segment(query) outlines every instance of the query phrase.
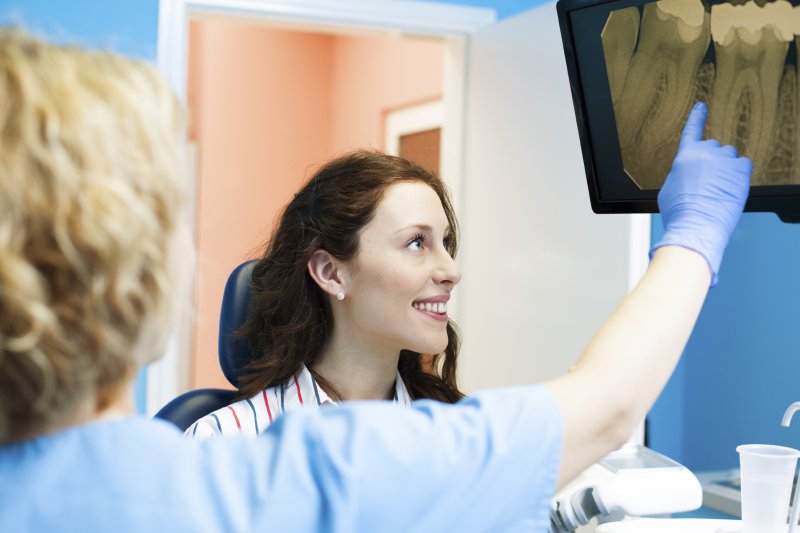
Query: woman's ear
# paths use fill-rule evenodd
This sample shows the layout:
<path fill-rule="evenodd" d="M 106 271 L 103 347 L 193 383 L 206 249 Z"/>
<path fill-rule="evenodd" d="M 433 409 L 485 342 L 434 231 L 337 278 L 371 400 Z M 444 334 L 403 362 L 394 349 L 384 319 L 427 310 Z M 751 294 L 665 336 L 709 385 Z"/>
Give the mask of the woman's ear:
<path fill-rule="evenodd" d="M 342 293 L 345 289 L 341 275 L 339 262 L 326 251 L 321 249 L 314 252 L 308 262 L 307 267 L 309 274 L 322 290 L 332 296 Z"/>

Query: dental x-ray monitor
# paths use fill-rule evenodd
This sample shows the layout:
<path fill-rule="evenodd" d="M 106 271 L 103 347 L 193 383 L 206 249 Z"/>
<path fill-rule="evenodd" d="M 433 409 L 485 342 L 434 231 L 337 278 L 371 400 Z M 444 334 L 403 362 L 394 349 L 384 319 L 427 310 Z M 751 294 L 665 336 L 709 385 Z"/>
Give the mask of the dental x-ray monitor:
<path fill-rule="evenodd" d="M 689 111 L 697 100 L 708 103 L 706 136 L 734 146 L 753 161 L 752 188 L 744 211 L 776 212 L 785 222 L 800 222 L 800 85 L 798 78 L 796 37 L 800 37 L 800 9 L 786 0 L 765 3 L 750 0 L 734 3 L 697 0 L 558 0 L 557 9 L 578 126 L 592 208 L 597 213 L 657 213 L 656 197 L 677 151 L 679 136 Z"/>

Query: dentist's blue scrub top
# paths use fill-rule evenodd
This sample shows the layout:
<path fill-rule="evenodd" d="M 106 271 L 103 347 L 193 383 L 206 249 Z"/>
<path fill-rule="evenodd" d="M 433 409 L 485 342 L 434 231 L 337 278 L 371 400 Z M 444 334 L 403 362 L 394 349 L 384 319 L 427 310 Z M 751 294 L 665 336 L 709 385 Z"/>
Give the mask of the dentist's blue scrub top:
<path fill-rule="evenodd" d="M 338 532 L 547 531 L 563 441 L 562 419 L 556 402 L 548 390 L 535 385 L 483 392 L 454 406 L 423 400 L 408 408 L 388 402 L 359 402 L 331 409 L 297 411 L 280 418 L 260 437 L 190 441 L 169 423 L 137 417 L 95 422 L 31 440 L 0 447 L 0 530 L 7 532 L 39 531 L 80 532 L 176 532 L 333 531 Z"/>

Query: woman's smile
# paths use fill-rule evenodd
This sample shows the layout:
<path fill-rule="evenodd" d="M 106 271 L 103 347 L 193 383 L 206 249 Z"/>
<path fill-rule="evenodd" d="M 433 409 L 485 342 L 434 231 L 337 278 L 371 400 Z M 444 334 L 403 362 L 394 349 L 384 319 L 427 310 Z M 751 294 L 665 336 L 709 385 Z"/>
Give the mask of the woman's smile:
<path fill-rule="evenodd" d="M 448 318 L 447 309 L 449 294 L 443 295 L 413 302 L 412 307 L 424 315 L 435 320 L 447 323 Z"/>

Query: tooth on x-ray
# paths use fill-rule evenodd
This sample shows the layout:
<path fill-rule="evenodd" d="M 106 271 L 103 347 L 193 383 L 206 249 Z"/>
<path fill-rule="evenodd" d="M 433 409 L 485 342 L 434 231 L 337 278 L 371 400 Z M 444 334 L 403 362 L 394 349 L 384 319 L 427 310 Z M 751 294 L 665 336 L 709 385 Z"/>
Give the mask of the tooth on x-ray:
<path fill-rule="evenodd" d="M 721 4 L 713 6 L 711 12 L 711 29 L 716 59 L 716 75 L 708 118 L 710 135 L 724 144 L 731 144 L 754 162 L 754 169 L 751 184 L 764 184 L 768 158 L 774 130 L 780 85 L 789 44 L 794 37 L 793 23 L 794 11 L 790 3 L 784 0 L 778 0 L 760 7 L 753 2 L 739 6 Z"/>
<path fill-rule="evenodd" d="M 612 103 L 616 103 L 620 98 L 638 36 L 640 19 L 639 10 L 636 6 L 611 12 L 601 33 L 605 62 L 611 93 Z"/>
<path fill-rule="evenodd" d="M 677 138 L 695 93 L 695 76 L 709 45 L 710 37 L 708 17 L 701 0 L 662 0 L 644 6 L 638 42 L 630 64 L 618 102 L 614 107 L 624 168 L 626 172 L 640 188 L 649 189 L 660 187 L 670 167 L 677 148 Z M 604 48 L 612 44 L 610 31 L 600 37 Z"/>

